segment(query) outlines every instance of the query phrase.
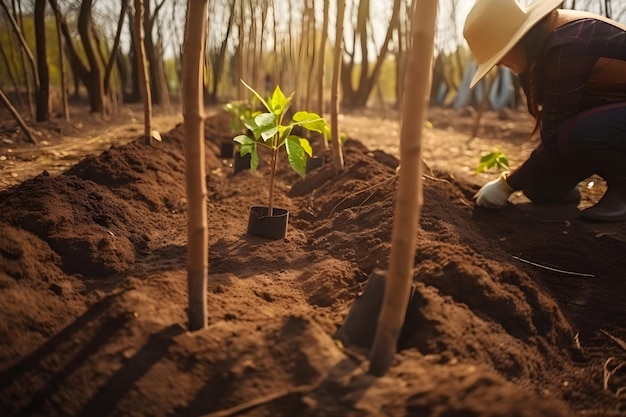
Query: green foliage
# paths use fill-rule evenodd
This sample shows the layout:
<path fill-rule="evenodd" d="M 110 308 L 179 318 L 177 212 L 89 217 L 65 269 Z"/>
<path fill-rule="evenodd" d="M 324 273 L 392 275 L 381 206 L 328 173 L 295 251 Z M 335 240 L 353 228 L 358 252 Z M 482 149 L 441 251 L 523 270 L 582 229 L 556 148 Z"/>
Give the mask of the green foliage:
<path fill-rule="evenodd" d="M 250 119 L 260 112 L 255 110 L 249 102 L 243 101 L 233 101 L 224 105 L 223 109 L 231 115 L 230 127 L 233 134 L 246 132 L 246 128 L 245 123 Z"/>
<path fill-rule="evenodd" d="M 312 155 L 312 149 L 308 140 L 291 133 L 294 127 L 300 126 L 310 131 L 318 132 L 323 134 L 329 131 L 328 126 L 324 119 L 317 114 L 306 111 L 299 111 L 294 114 L 290 122 L 285 124 L 284 120 L 291 103 L 294 93 L 286 97 L 278 85 L 267 100 L 249 85 L 242 81 L 245 86 L 249 89 L 263 106 L 266 111 L 255 112 L 242 123 L 251 132 L 251 136 L 244 134 L 235 136 L 233 140 L 238 143 L 241 157 L 251 153 L 251 169 L 255 170 L 258 166 L 259 159 L 257 150 L 260 145 L 272 150 L 276 159 L 280 149 L 284 146 L 291 168 L 300 175 L 304 177 L 306 170 L 306 159 Z M 275 173 L 272 166 L 272 177 Z M 233 111 L 237 107 L 233 106 Z"/>
<path fill-rule="evenodd" d="M 509 169 L 509 164 L 507 156 L 501 152 L 499 148 L 494 148 L 492 152 L 482 156 L 476 169 L 476 173 L 481 173 L 491 168 L 496 167 L 499 169 Z"/>

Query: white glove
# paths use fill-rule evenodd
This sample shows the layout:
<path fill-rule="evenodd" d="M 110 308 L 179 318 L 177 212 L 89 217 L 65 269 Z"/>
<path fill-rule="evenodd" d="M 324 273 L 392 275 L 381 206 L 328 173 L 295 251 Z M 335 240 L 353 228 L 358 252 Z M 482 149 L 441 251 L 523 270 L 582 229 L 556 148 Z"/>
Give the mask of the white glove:
<path fill-rule="evenodd" d="M 476 201 L 476 205 L 478 206 L 495 209 L 502 209 L 506 204 L 510 195 L 516 190 L 510 187 L 506 181 L 506 177 L 509 172 L 505 172 L 497 179 L 489 182 L 482 186 L 480 190 L 473 196 Z"/>

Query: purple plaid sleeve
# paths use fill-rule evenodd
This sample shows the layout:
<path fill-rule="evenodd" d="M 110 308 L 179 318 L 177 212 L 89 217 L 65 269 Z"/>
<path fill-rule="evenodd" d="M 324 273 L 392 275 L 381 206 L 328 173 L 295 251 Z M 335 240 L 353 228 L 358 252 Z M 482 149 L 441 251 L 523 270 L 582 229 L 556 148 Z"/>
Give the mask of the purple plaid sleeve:
<path fill-rule="evenodd" d="M 543 104 L 541 143 L 525 163 L 508 177 L 509 184 L 515 189 L 522 189 L 531 184 L 541 180 L 542 176 L 566 163 L 559 157 L 556 141 L 556 133 L 559 126 L 564 120 L 583 110 L 606 103 L 602 96 L 588 90 L 587 85 L 590 76 L 598 59 L 602 57 L 626 61 L 626 32 L 605 22 L 593 19 L 582 19 L 566 25 L 553 32 L 547 42 L 539 67 L 542 74 Z M 626 73 L 621 87 L 626 89 Z"/>

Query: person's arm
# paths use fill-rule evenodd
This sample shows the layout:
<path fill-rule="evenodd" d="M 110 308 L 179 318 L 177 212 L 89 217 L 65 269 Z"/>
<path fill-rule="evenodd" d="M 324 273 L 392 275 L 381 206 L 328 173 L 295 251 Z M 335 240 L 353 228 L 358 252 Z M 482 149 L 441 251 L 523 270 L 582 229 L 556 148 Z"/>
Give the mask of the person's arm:
<path fill-rule="evenodd" d="M 543 94 L 543 108 L 542 112 L 541 141 L 539 146 L 521 166 L 510 174 L 507 179 L 509 186 L 515 190 L 520 190 L 531 184 L 540 183 L 544 174 L 564 163 L 559 153 L 556 137 L 558 127 L 564 120 L 582 110 L 585 85 L 596 61 L 601 51 L 597 41 L 592 41 L 599 22 L 587 19 L 572 23 L 554 32 L 553 38 L 546 50 L 541 67 L 543 74 L 542 86 Z"/>

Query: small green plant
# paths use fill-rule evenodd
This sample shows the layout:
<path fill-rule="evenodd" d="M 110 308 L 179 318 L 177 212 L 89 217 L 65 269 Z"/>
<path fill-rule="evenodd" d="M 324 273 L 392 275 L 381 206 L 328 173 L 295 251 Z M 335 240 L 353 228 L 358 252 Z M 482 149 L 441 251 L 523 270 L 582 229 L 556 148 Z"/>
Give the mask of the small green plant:
<path fill-rule="evenodd" d="M 233 101 L 224 105 L 223 109 L 231 115 L 230 125 L 232 133 L 245 133 L 246 128 L 244 122 L 261 112 L 254 109 L 250 103 L 245 101 Z"/>
<path fill-rule="evenodd" d="M 479 164 L 476 169 L 476 173 L 481 173 L 491 168 L 496 167 L 500 169 L 509 169 L 509 164 L 507 156 L 501 152 L 499 148 L 494 148 L 493 151 L 481 157 Z"/>
<path fill-rule="evenodd" d="M 304 111 L 299 111 L 294 114 L 291 121 L 286 124 L 284 120 L 291 103 L 294 93 L 286 97 L 278 85 L 266 101 L 256 91 L 242 80 L 243 85 L 250 90 L 263 106 L 267 112 L 258 112 L 244 121 L 244 126 L 251 132 L 252 136 L 243 134 L 235 136 L 233 140 L 239 144 L 240 156 L 251 155 L 250 167 L 253 171 L 257 169 L 259 161 L 258 152 L 258 147 L 262 146 L 271 149 L 271 167 L 268 210 L 272 215 L 274 181 L 280 149 L 284 148 L 287 154 L 289 164 L 295 172 L 304 177 L 306 170 L 306 164 L 307 158 L 312 156 L 312 149 L 308 140 L 293 134 L 292 131 L 295 126 L 300 126 L 308 130 L 324 134 L 329 131 L 328 125 L 322 117 L 315 113 Z"/>

